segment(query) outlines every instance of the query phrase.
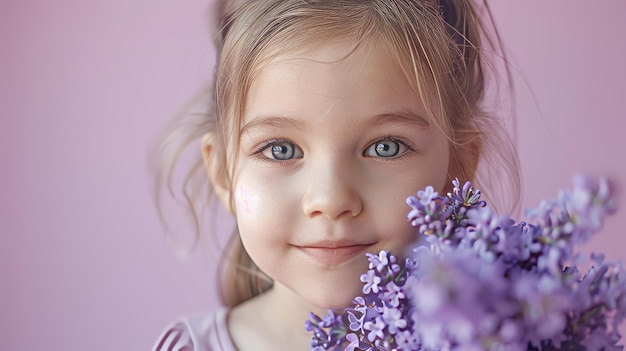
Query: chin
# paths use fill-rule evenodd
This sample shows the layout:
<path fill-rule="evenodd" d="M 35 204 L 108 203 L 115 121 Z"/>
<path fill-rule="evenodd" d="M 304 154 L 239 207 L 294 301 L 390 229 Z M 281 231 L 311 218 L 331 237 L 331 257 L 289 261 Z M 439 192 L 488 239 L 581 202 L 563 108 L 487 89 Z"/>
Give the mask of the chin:
<path fill-rule="evenodd" d="M 354 287 L 349 287 L 344 284 L 334 288 L 330 288 L 326 290 L 317 292 L 310 291 L 303 297 L 319 310 L 325 312 L 330 309 L 335 311 L 343 309 L 352 305 L 352 302 L 355 297 L 362 294 L 361 289 L 361 285 Z"/>

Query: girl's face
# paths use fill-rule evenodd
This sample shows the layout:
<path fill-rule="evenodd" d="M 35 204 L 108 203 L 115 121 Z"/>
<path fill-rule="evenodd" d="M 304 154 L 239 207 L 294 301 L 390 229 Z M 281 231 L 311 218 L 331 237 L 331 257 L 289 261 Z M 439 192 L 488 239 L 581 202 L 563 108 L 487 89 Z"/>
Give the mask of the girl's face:
<path fill-rule="evenodd" d="M 361 290 L 360 275 L 367 270 L 366 252 L 377 253 L 383 249 L 399 255 L 417 238 L 406 218 L 408 211 L 405 198 L 429 184 L 441 191 L 447 178 L 449 151 L 447 139 L 437 128 L 431 126 L 419 95 L 411 90 L 403 74 L 398 70 L 392 57 L 380 49 L 359 49 L 349 55 L 351 47 L 345 41 L 333 45 L 324 45 L 312 51 L 287 53 L 271 61 L 256 79 L 251 87 L 245 110 L 238 157 L 233 184 L 238 225 L 244 246 L 255 263 L 278 284 L 286 287 L 319 308 L 337 308 L 346 306 Z"/>

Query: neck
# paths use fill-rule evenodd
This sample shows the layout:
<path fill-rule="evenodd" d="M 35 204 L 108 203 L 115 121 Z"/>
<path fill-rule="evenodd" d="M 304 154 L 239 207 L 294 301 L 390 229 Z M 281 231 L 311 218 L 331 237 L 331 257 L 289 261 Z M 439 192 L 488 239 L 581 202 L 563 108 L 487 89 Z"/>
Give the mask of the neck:
<path fill-rule="evenodd" d="M 309 350 L 311 335 L 305 329 L 305 322 L 309 317 L 309 313 L 313 312 L 321 316 L 325 314 L 327 310 L 319 308 L 309 303 L 289 289 L 279 283 L 275 283 L 272 289 L 236 307 L 231 314 L 230 329 L 233 337 L 240 351 L 255 350 Z M 276 345 L 278 340 L 281 345 Z"/>
<path fill-rule="evenodd" d="M 273 325 L 278 333 L 282 333 L 285 337 L 289 337 L 297 338 L 304 341 L 304 343 L 300 342 L 301 345 L 309 346 L 310 334 L 304 329 L 305 322 L 309 317 L 309 313 L 313 312 L 319 315 L 325 314 L 326 310 L 321 309 L 311 304 L 297 295 L 292 291 L 279 283 L 275 283 L 275 286 L 264 295 L 263 312 L 265 317 L 274 321 Z"/>
<path fill-rule="evenodd" d="M 283 306 L 286 303 L 292 308 L 296 310 L 300 310 L 304 315 L 308 317 L 309 312 L 314 312 L 318 314 L 325 314 L 329 309 L 321 308 L 312 304 L 301 297 L 288 288 L 278 283 L 277 283 L 273 289 L 275 295 L 276 302 Z"/>

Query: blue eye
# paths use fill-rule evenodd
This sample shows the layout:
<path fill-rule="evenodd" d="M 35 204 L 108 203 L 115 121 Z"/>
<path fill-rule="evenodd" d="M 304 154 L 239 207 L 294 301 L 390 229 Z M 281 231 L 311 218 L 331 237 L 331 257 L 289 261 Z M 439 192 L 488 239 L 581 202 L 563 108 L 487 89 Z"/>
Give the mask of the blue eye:
<path fill-rule="evenodd" d="M 292 143 L 287 141 L 274 141 L 269 143 L 263 148 L 262 153 L 267 158 L 280 161 L 289 160 L 295 158 L 303 158 L 303 153 L 299 147 Z"/>
<path fill-rule="evenodd" d="M 405 144 L 399 141 L 390 138 L 386 138 L 375 142 L 367 147 L 362 156 L 375 157 L 391 158 L 402 154 L 406 152 L 408 148 Z"/>

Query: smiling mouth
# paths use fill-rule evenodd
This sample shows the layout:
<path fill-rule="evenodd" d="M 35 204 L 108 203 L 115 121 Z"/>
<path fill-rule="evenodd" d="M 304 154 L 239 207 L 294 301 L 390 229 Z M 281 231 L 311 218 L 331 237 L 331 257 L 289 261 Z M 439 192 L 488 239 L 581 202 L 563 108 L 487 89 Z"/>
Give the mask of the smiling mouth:
<path fill-rule="evenodd" d="M 324 265 L 338 265 L 352 260 L 359 256 L 364 255 L 365 251 L 370 247 L 370 244 L 356 244 L 354 245 L 349 245 L 334 247 L 301 246 L 298 246 L 299 249 L 315 261 Z"/>

